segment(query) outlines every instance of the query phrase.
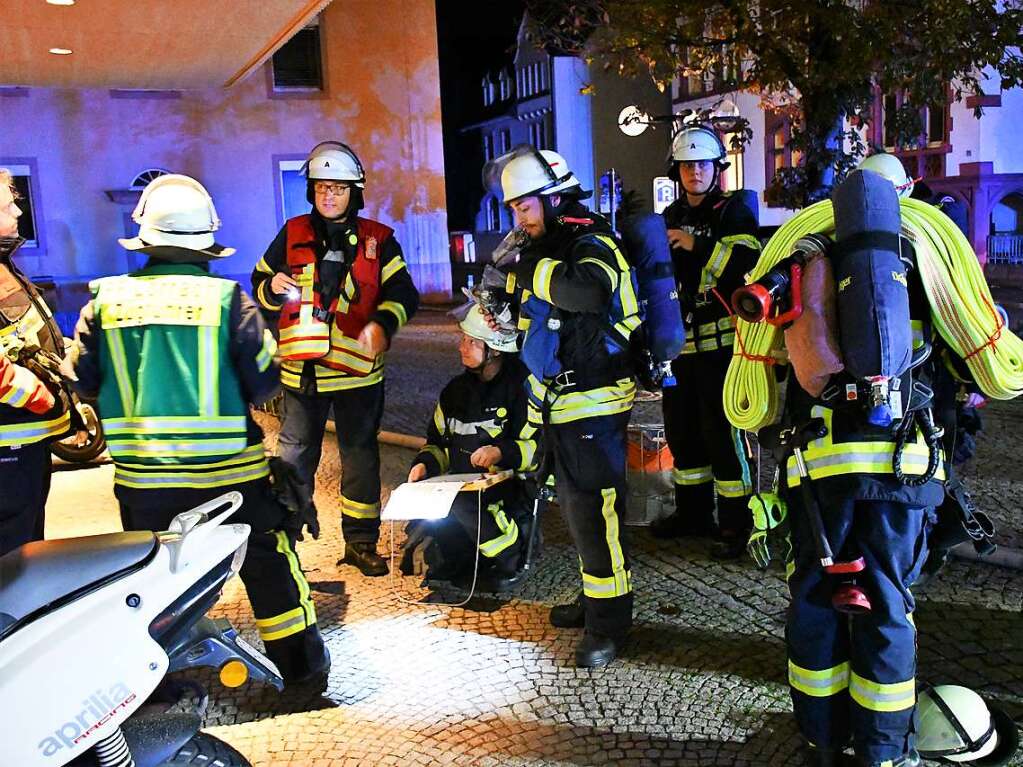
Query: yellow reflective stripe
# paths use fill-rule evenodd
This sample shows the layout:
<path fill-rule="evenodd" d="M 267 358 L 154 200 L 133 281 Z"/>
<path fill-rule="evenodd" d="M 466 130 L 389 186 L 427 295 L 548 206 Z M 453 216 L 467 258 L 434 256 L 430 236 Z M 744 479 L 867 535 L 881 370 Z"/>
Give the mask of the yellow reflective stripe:
<path fill-rule="evenodd" d="M 606 537 L 612 568 L 612 574 L 615 584 L 616 596 L 627 594 L 631 589 L 629 574 L 625 567 L 625 560 L 620 539 L 619 519 L 615 506 L 617 495 L 615 488 L 605 488 L 600 491 L 603 499 L 602 514 L 605 523 Z"/>
<path fill-rule="evenodd" d="M 199 410 L 201 416 L 216 416 L 219 411 L 219 371 L 217 343 L 217 335 L 219 328 L 215 326 L 200 326 L 198 330 L 198 360 Z"/>
<path fill-rule="evenodd" d="M 106 337 L 109 343 L 114 375 L 121 400 L 123 414 L 130 417 L 134 411 L 134 393 L 128 371 L 121 328 L 106 329 Z"/>
<path fill-rule="evenodd" d="M 925 341 L 924 336 L 923 320 L 911 320 L 912 340 L 913 348 L 916 349 L 922 347 Z"/>
<path fill-rule="evenodd" d="M 264 328 L 263 344 L 256 356 L 257 369 L 261 372 L 265 372 L 272 362 L 273 357 L 277 350 L 277 344 L 272 334 L 268 328 Z"/>
<path fill-rule="evenodd" d="M 262 641 L 271 641 L 299 633 L 307 627 L 316 624 L 315 607 L 311 598 L 309 585 L 302 571 L 289 538 L 283 531 L 273 531 L 277 542 L 276 551 L 284 556 L 289 566 L 289 571 L 298 591 L 299 599 L 299 607 L 273 617 L 261 620 L 256 619 Z"/>
<path fill-rule="evenodd" d="M 754 236 L 746 234 L 723 236 L 717 243 L 707 263 L 703 268 L 698 292 L 706 292 L 716 286 L 718 280 L 725 269 L 731 257 L 735 245 L 742 245 L 758 251 L 760 250 L 760 243 Z"/>
<path fill-rule="evenodd" d="M 801 667 L 789 659 L 788 666 L 789 685 L 794 689 L 806 695 L 813 697 L 828 697 L 842 692 L 848 688 L 850 671 L 848 662 L 844 662 L 836 666 L 821 670 L 812 670 Z"/>
<path fill-rule="evenodd" d="M 120 434 L 165 434 L 169 433 L 192 434 L 201 434 L 217 432 L 236 432 L 245 431 L 247 427 L 246 416 L 220 416 L 214 417 L 190 416 L 146 416 L 144 417 L 116 418 L 102 419 L 104 431 L 108 436 Z"/>
<path fill-rule="evenodd" d="M 730 315 L 726 317 L 722 318 L 717 321 L 717 326 L 718 330 L 732 330 L 735 326 L 735 317 Z"/>
<path fill-rule="evenodd" d="M 406 268 L 406 264 L 404 260 L 401 256 L 397 256 L 390 261 L 382 268 L 381 275 L 381 284 L 384 284 L 399 271 Z"/>
<path fill-rule="evenodd" d="M 521 459 L 517 469 L 519 471 L 526 471 L 531 469 L 534 465 L 536 449 L 536 444 L 535 440 L 516 440 L 515 442 L 520 452 Z"/>
<path fill-rule="evenodd" d="M 749 494 L 751 488 L 741 480 L 731 481 L 714 479 L 716 493 L 722 497 L 731 498 L 738 498 Z"/>
<path fill-rule="evenodd" d="M 788 560 L 785 565 L 785 576 L 787 582 L 791 577 L 795 571 L 795 564 L 794 560 Z"/>
<path fill-rule="evenodd" d="M 803 455 L 811 479 L 826 478 L 850 473 L 893 474 L 892 459 L 894 452 L 894 444 L 889 442 L 846 442 L 819 448 L 809 448 Z M 924 474 L 928 463 L 928 449 L 926 445 L 914 442 L 905 446 L 902 457 L 902 470 L 907 474 Z M 800 478 L 795 460 L 790 458 L 786 468 L 790 488 L 799 485 Z M 935 478 L 944 479 L 944 469 L 940 464 Z"/>
<path fill-rule="evenodd" d="M 612 291 L 617 289 L 619 281 L 619 272 L 614 269 L 601 259 L 594 257 L 581 258 L 579 264 L 590 263 L 595 264 L 602 268 L 608 277 Z"/>
<path fill-rule="evenodd" d="M 383 368 L 379 367 L 365 376 L 353 376 L 318 365 L 315 369 L 316 375 L 316 388 L 318 393 L 324 393 L 347 390 L 369 386 L 380 382 L 384 379 Z M 281 374 L 281 381 L 284 386 L 294 389 L 301 389 L 301 362 L 295 367 L 290 367 L 287 361 L 282 365 Z"/>
<path fill-rule="evenodd" d="M 603 243 L 614 254 L 618 268 L 622 271 L 628 273 L 630 266 L 614 239 L 607 235 L 596 235 L 596 239 Z"/>
<path fill-rule="evenodd" d="M 246 447 L 246 436 L 230 439 L 206 440 L 188 442 L 177 439 L 115 440 L 108 440 L 107 444 L 113 457 L 117 459 L 124 457 L 159 458 L 182 458 L 211 456 L 237 453 Z"/>
<path fill-rule="evenodd" d="M 325 362 L 343 365 L 352 369 L 361 375 L 371 372 L 376 364 L 376 357 L 366 357 L 364 350 L 356 341 L 345 336 L 339 331 L 332 333 L 329 352 L 324 357 Z"/>
<path fill-rule="evenodd" d="M 327 338 L 330 333 L 330 328 L 322 321 L 316 320 L 315 323 L 317 334 L 313 335 L 312 330 L 308 324 L 300 325 L 293 325 L 280 329 L 280 341 L 282 345 L 293 340 L 301 340 L 306 339 L 319 340 Z"/>
<path fill-rule="evenodd" d="M 631 379 L 620 379 L 616 384 L 584 391 L 558 394 L 550 408 L 550 423 L 565 423 L 588 417 L 626 412 L 631 409 L 635 395 L 635 381 Z M 531 375 L 529 379 L 532 395 L 539 403 L 544 401 L 548 387 Z M 530 422 L 539 423 L 538 418 L 534 418 L 534 412 L 539 415 L 534 404 L 530 409 Z"/>
<path fill-rule="evenodd" d="M 638 328 L 642 321 L 641 317 L 637 314 L 634 314 L 627 316 L 621 321 L 615 324 L 614 329 L 627 339 L 636 328 Z"/>
<path fill-rule="evenodd" d="M 52 436 L 56 436 L 67 432 L 70 424 L 70 413 L 65 413 L 51 420 L 31 422 L 19 424 L 10 424 L 0 425 L 0 447 L 9 447 L 35 443 Z"/>
<path fill-rule="evenodd" d="M 343 314 L 347 313 L 350 307 L 350 303 L 355 294 L 355 287 L 350 270 L 345 278 L 337 300 L 336 310 L 338 314 Z"/>
<path fill-rule="evenodd" d="M 535 268 L 533 278 L 532 290 L 538 298 L 549 303 L 553 303 L 550 291 L 553 273 L 559 262 L 553 259 L 547 258 L 542 258 L 538 262 Z"/>
<path fill-rule="evenodd" d="M 255 270 L 260 272 L 264 274 L 271 275 L 275 274 L 274 270 L 270 267 L 268 263 L 266 262 L 265 257 L 261 257 L 255 266 Z M 265 282 L 260 284 L 266 284 Z"/>
<path fill-rule="evenodd" d="M 439 434 L 444 435 L 446 434 L 446 423 L 441 404 L 439 401 L 435 407 L 433 418 L 433 423 Z"/>
<path fill-rule="evenodd" d="M 269 476 L 269 466 L 265 458 L 249 465 L 208 471 L 196 471 L 186 470 L 145 472 L 129 469 L 127 465 L 118 463 L 115 467 L 114 483 L 126 487 L 141 489 L 156 488 L 212 488 L 236 485 Z M 195 469 L 195 464 L 188 464 L 187 469 Z M 166 465 L 155 468 L 166 469 Z"/>
<path fill-rule="evenodd" d="M 0 402 L 18 408 L 22 407 L 26 404 L 41 382 L 31 371 L 18 365 L 12 365 L 13 373 L 8 390 L 0 395 Z"/>
<path fill-rule="evenodd" d="M 377 519 L 380 515 L 380 503 L 366 503 L 355 501 L 346 497 L 342 493 L 341 498 L 341 511 L 342 515 L 360 519 Z"/>
<path fill-rule="evenodd" d="M 394 301 L 384 301 L 378 305 L 378 311 L 386 311 L 392 313 L 398 320 L 399 328 L 404 326 L 407 322 L 407 313 L 405 308 L 401 303 Z"/>
<path fill-rule="evenodd" d="M 515 543 L 519 537 L 519 529 L 514 520 L 509 519 L 503 509 L 503 502 L 488 505 L 487 510 L 493 518 L 502 535 L 480 543 L 478 548 L 484 556 L 493 558 Z"/>
<path fill-rule="evenodd" d="M 915 692 L 916 686 L 915 679 L 894 683 L 879 683 L 868 680 L 852 671 L 849 684 L 850 697 L 861 707 L 872 711 L 883 712 L 891 712 L 900 711 L 912 708 L 916 702 Z"/>
<path fill-rule="evenodd" d="M 620 579 L 614 576 L 608 577 L 598 577 L 582 572 L 583 592 L 587 597 L 596 598 L 612 598 L 625 595 L 631 592 L 631 571 L 624 571 L 625 590 L 620 592 Z"/>
<path fill-rule="evenodd" d="M 270 288 L 270 280 L 268 279 L 262 282 L 256 287 L 255 294 L 256 299 L 261 306 L 272 311 L 280 311 L 283 305 L 273 301 L 269 298 Z"/>
<path fill-rule="evenodd" d="M 678 468 L 673 468 L 672 473 L 673 483 L 681 485 L 695 485 L 704 484 L 713 480 L 712 466 L 708 465 L 700 467 L 680 469 Z"/>
<path fill-rule="evenodd" d="M 422 449 L 433 456 L 438 463 L 440 473 L 447 473 L 450 465 L 449 458 L 446 451 L 436 445 L 426 444 Z"/>

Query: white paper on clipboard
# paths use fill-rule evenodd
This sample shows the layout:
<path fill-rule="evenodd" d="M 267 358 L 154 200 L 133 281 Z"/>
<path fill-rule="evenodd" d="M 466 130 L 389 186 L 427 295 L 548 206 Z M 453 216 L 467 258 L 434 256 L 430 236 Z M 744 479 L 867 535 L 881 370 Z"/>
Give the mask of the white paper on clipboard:
<path fill-rule="evenodd" d="M 421 519 L 434 520 L 446 518 L 458 493 L 463 491 L 476 492 L 501 482 L 513 476 L 513 472 L 509 470 L 491 474 L 463 474 L 443 475 L 413 483 L 404 483 L 393 490 L 381 515 L 381 521 L 395 521 Z"/>

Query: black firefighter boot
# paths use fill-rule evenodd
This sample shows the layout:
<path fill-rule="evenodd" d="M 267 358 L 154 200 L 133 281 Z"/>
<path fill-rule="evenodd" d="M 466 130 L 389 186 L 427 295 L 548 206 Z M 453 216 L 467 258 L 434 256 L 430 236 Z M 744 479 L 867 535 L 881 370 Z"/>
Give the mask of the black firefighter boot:
<path fill-rule="evenodd" d="M 552 626 L 560 628 L 583 628 L 585 625 L 585 611 L 583 594 L 580 592 L 573 601 L 568 603 L 554 606 L 550 611 L 549 616 L 549 621 Z"/>
<path fill-rule="evenodd" d="M 357 567 L 365 576 L 372 577 L 385 576 L 388 572 L 388 564 L 376 551 L 376 543 L 355 541 L 347 544 L 344 557 L 338 561 L 338 564 L 347 564 Z"/>
<path fill-rule="evenodd" d="M 805 750 L 806 758 L 806 764 L 810 767 L 858 767 L 855 758 L 844 753 L 843 749 L 831 748 L 819 748 L 811 745 L 807 745 Z"/>
<path fill-rule="evenodd" d="M 625 644 L 632 622 L 633 604 L 634 598 L 631 592 L 624 595 L 607 599 L 594 599 L 583 596 L 582 602 L 585 612 L 585 630 L 575 650 L 575 658 L 576 666 L 582 668 L 599 668 L 607 665 L 615 659 Z"/>

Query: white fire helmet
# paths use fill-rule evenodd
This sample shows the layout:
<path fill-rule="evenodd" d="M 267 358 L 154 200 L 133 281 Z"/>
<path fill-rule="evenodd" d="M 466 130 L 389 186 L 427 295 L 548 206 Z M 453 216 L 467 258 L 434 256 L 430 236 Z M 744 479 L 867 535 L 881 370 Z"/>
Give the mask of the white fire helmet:
<path fill-rule="evenodd" d="M 721 162 L 726 158 L 727 152 L 721 139 L 713 128 L 702 125 L 691 125 L 680 130 L 675 136 L 672 142 L 671 153 L 671 163 L 680 162 L 706 161 Z"/>
<path fill-rule="evenodd" d="M 579 193 L 580 198 L 588 197 L 589 193 L 582 193 L 581 183 L 569 167 L 564 157 L 553 150 L 538 150 L 529 145 L 522 145 L 486 164 L 483 173 L 484 186 L 496 195 L 500 194 L 503 203 L 509 203 L 526 196 L 537 195 L 548 196 L 572 190 Z"/>
<path fill-rule="evenodd" d="M 138 237 L 118 240 L 128 250 L 144 250 L 148 248 L 180 248 L 207 253 L 212 256 L 224 257 L 235 251 L 215 244 L 213 233 L 220 228 L 221 223 L 210 195 L 202 184 L 188 176 L 177 174 L 166 174 L 155 179 L 146 186 L 132 215 L 133 220 L 140 226 Z"/>
<path fill-rule="evenodd" d="M 365 188 L 365 171 L 359 159 L 352 149 L 343 143 L 334 141 L 326 141 L 319 144 L 311 151 L 302 168 L 302 172 L 311 180 L 332 180 L 349 182 L 359 188 Z"/>
<path fill-rule="evenodd" d="M 886 153 L 877 153 L 867 157 L 860 162 L 856 169 L 873 171 L 889 180 L 895 187 L 899 198 L 909 198 L 914 188 L 914 181 L 909 178 L 901 161 L 894 155 Z"/>
<path fill-rule="evenodd" d="M 916 747 L 923 758 L 988 767 L 999 767 L 1008 763 L 1018 748 L 1018 733 L 1014 722 L 1006 713 L 988 703 L 975 692 L 965 687 L 953 685 L 941 685 L 920 691 L 914 718 L 914 726 L 916 733 Z"/>
<path fill-rule="evenodd" d="M 485 319 L 483 311 L 478 303 L 471 307 L 466 315 L 459 324 L 460 329 L 465 335 L 484 342 L 487 346 L 496 351 L 512 353 L 517 352 L 517 333 L 513 330 L 495 330 L 490 327 Z"/>

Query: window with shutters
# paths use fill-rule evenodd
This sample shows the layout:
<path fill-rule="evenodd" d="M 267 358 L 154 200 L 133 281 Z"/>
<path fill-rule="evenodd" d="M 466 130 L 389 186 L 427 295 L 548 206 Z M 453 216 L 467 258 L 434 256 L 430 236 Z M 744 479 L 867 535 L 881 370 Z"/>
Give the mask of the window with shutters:
<path fill-rule="evenodd" d="M 272 56 L 272 79 L 274 92 L 287 92 L 320 91 L 324 90 L 323 66 L 321 53 L 320 26 L 315 24 L 299 31 Z"/>

